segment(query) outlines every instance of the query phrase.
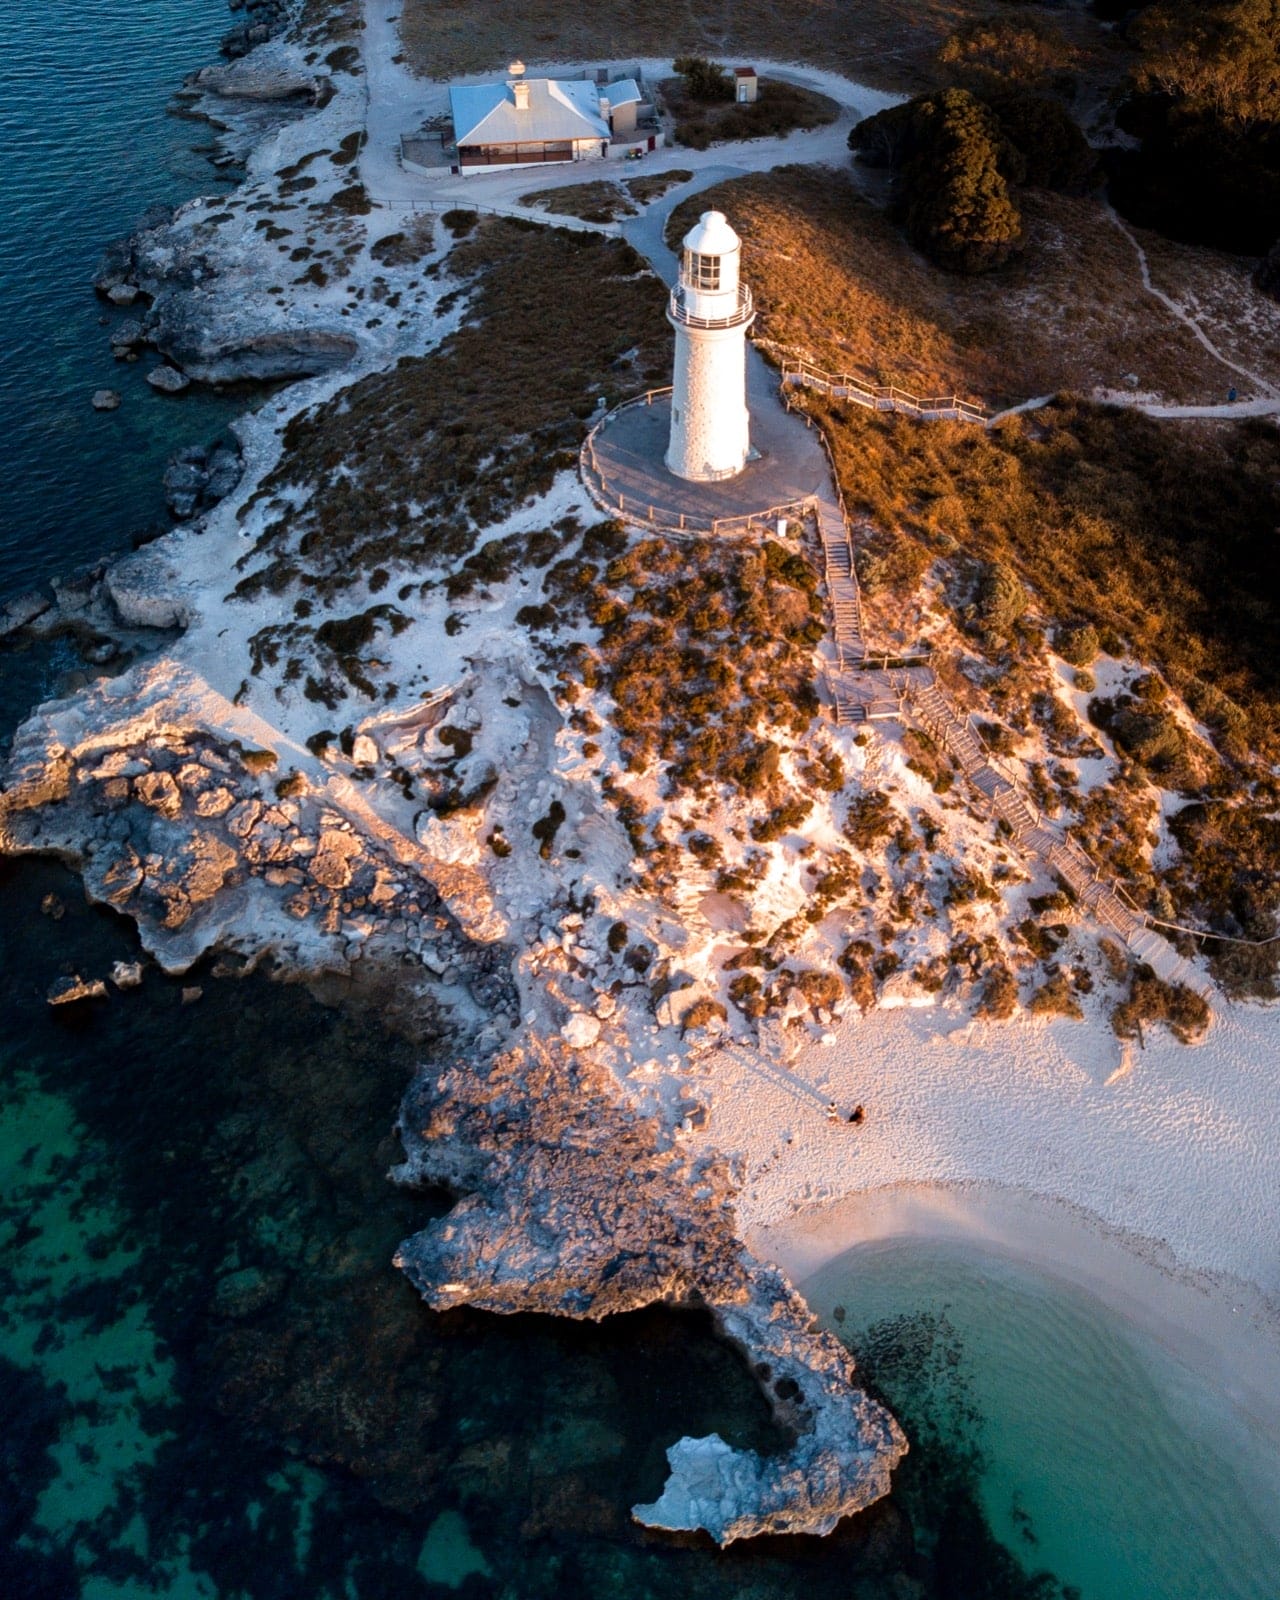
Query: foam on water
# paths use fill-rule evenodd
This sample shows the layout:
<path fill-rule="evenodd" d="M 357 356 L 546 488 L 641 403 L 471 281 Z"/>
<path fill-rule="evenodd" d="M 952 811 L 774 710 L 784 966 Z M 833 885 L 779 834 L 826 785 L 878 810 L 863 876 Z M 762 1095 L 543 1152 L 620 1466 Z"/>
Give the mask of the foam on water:
<path fill-rule="evenodd" d="M 877 1346 L 875 1327 L 914 1317 L 946 1319 L 960 1357 L 946 1390 L 957 1432 L 971 1420 L 984 1465 L 979 1492 L 995 1535 L 1032 1567 L 1045 1567 L 1092 1600 L 1274 1600 L 1280 1565 L 1275 1509 L 1280 1467 L 1278 1444 L 1254 1433 L 1232 1405 L 1131 1324 L 1085 1292 L 1003 1256 L 949 1241 L 889 1239 L 858 1246 L 820 1270 L 802 1286 L 807 1298 L 854 1349 Z M 909 1417 L 916 1405 L 938 1403 L 936 1388 L 926 1399 L 911 1386 L 929 1375 L 905 1362 L 888 1397 Z"/>

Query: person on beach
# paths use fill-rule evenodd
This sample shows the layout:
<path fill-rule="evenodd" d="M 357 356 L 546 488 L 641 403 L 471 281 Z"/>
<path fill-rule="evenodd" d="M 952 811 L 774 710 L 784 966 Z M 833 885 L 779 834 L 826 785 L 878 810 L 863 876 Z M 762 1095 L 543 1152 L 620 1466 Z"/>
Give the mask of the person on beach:
<path fill-rule="evenodd" d="M 850 1125 L 859 1125 L 864 1121 L 865 1113 L 863 1105 L 860 1103 L 849 1113 L 847 1121 Z"/>

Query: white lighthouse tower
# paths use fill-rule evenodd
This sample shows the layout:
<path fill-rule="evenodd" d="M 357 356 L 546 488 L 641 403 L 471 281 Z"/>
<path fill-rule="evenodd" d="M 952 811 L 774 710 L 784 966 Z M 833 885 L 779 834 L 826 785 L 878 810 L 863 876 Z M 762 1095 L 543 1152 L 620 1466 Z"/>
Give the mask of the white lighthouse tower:
<path fill-rule="evenodd" d="M 671 295 L 667 314 L 676 334 L 670 437 L 665 464 L 674 475 L 694 481 L 713 481 L 734 476 L 745 467 L 749 453 L 749 416 L 746 403 L 746 332 L 755 317 L 751 293 L 740 277 L 741 242 L 721 212 L 707 211 L 684 238 L 678 284 Z"/>

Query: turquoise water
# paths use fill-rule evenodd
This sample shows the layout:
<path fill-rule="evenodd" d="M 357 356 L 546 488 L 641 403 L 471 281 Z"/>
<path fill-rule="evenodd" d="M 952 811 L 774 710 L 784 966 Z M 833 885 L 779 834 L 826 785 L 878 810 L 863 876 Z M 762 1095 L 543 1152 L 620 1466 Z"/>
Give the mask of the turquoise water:
<path fill-rule="evenodd" d="M 807 1281 L 803 1292 L 869 1366 L 910 1427 L 947 1444 L 951 1461 L 967 1458 L 976 1470 L 981 1505 L 996 1536 L 1030 1567 L 1043 1566 L 1087 1600 L 1272 1600 L 1280 1590 L 1280 1440 L 1258 1440 L 1222 1397 L 1211 1394 L 1177 1360 L 1087 1294 L 1006 1258 L 955 1244 L 901 1239 L 857 1248 Z M 925 1492 L 938 1495 L 936 1478 Z"/>
<path fill-rule="evenodd" d="M 147 1600 L 153 1596 L 303 1600 L 503 1596 L 555 1600 L 580 1596 L 899 1600 L 891 1579 L 910 1561 L 910 1535 L 900 1511 L 886 1504 L 825 1541 L 773 1541 L 720 1554 L 705 1541 L 660 1539 L 631 1524 L 627 1508 L 659 1493 L 670 1441 L 715 1429 L 742 1446 L 767 1449 L 780 1443 L 754 1381 L 702 1318 L 659 1311 L 618 1318 L 599 1328 L 549 1319 L 427 1312 L 389 1261 L 401 1237 L 443 1210 L 441 1197 L 397 1191 L 384 1178 L 398 1151 L 391 1130 L 401 1088 L 431 1042 L 397 1040 L 360 1015 L 319 1005 L 298 987 L 195 973 L 203 997 L 184 1006 L 181 984 L 149 971 L 141 988 L 69 1016 L 44 1005 L 45 987 L 61 970 L 100 973 L 137 946 L 119 919 L 86 908 L 70 875 L 47 864 L 0 865 L 0 1490 L 0 1594 L 7 1600 Z"/>
<path fill-rule="evenodd" d="M 244 402 L 191 392 L 177 398 L 157 396 L 145 383 L 148 359 L 127 365 L 112 360 L 102 316 L 116 322 L 137 312 L 111 310 L 96 299 L 89 284 L 104 242 L 131 230 L 143 210 L 154 202 L 176 203 L 227 183 L 192 146 L 211 139 L 207 125 L 166 116 L 165 105 L 185 74 L 213 58 L 230 16 L 221 0 L 14 0 L 0 0 L 0 55 L 4 80 L 0 100 L 0 320 L 5 342 L 0 368 L 0 597 L 124 547 L 132 534 L 167 519 L 160 484 L 164 461 L 177 446 L 215 437 Z M 115 387 L 124 397 L 118 412 L 94 413 L 88 399 L 98 387 Z"/>
<path fill-rule="evenodd" d="M 383 1176 L 399 1154 L 390 1128 L 413 1067 L 438 1041 L 399 1039 L 294 987 L 196 972 L 197 1004 L 152 970 L 141 989 L 67 1016 L 45 1006 L 47 985 L 64 970 L 98 976 L 138 948 L 120 921 L 86 907 L 74 878 L 49 864 L 0 864 L 0 1600 L 378 1600 L 378 1596 L 757 1600 L 1050 1600 L 1064 1577 L 1094 1562 L 1094 1522 L 1073 1521 L 1040 1462 L 1049 1401 L 1020 1413 L 991 1376 L 1010 1371 L 1010 1351 L 941 1328 L 902 1264 L 866 1276 L 862 1309 L 893 1318 L 906 1359 L 879 1362 L 886 1391 L 899 1387 L 916 1443 L 901 1491 L 824 1540 L 771 1540 L 718 1553 L 704 1540 L 655 1538 L 632 1525 L 626 1508 L 659 1493 L 670 1441 L 715 1430 L 744 1448 L 780 1443 L 753 1379 L 700 1318 L 653 1311 L 592 1328 L 540 1319 L 429 1314 L 389 1264 L 398 1240 L 444 1208 L 443 1197 L 397 1192 Z M 0 370 L 0 595 L 102 556 L 163 515 L 159 473 L 172 448 L 216 435 L 243 400 L 154 396 L 138 365 L 112 362 L 101 307 L 87 285 L 103 241 L 128 230 L 145 205 L 215 190 L 221 181 L 193 147 L 209 130 L 163 113 L 182 75 L 212 57 L 228 18 L 222 0 L 0 0 L 0 170 L 4 175 L 0 294 L 7 346 Z M 0 734 L 77 666 L 72 645 L 0 656 Z M 1214 1589 L 1154 1588 L 1208 1568 L 1174 1563 L 1145 1537 L 1123 1570 L 1129 1596 L 1262 1594 L 1213 1569 Z M 1249 1563 L 1263 1560 L 1258 1531 L 1232 1490 L 1215 1498 L 1215 1551 L 1236 1540 Z M 1077 1425 L 1084 1460 L 1093 1494 L 1121 1441 Z M 87 396 L 102 385 L 123 391 L 118 413 L 93 414 Z M 1122 1364 L 1106 1380 L 1146 1397 L 1141 1370 Z M 1001 1318 L 1017 1328 L 1021 1288 L 1009 1284 Z M 1141 1475 L 1135 1499 L 1117 1502 L 1142 1521 Z M 1093 1402 L 1072 1390 L 1076 1424 Z"/>

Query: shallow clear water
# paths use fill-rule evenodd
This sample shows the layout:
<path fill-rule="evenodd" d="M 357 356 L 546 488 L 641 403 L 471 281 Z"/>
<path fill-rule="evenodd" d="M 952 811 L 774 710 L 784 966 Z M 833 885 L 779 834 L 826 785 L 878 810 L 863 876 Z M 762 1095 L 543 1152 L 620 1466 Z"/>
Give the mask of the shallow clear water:
<path fill-rule="evenodd" d="M 854 1350 L 866 1349 L 887 1393 L 909 1420 L 923 1411 L 952 1443 L 980 1457 L 980 1497 L 994 1532 L 1030 1566 L 1043 1566 L 1091 1600 L 1267 1600 L 1280 1593 L 1280 1440 L 1266 1444 L 1252 1436 L 1224 1398 L 1211 1393 L 1162 1348 L 1085 1292 L 1004 1257 L 953 1244 L 901 1239 L 859 1247 L 803 1285 L 811 1304 L 829 1319 L 839 1305 L 845 1314 L 831 1323 Z"/>
<path fill-rule="evenodd" d="M 245 401 L 192 392 L 176 398 L 156 395 L 144 381 L 152 362 L 115 363 L 108 347 L 109 323 L 138 314 L 99 303 L 89 283 L 106 241 L 129 231 L 152 202 L 176 203 L 226 185 L 195 147 L 212 137 L 207 125 L 167 116 L 166 103 L 185 75 L 213 58 L 230 19 L 224 0 L 24 0 L 0 0 L 0 202 L 0 325 L 5 332 L 0 374 L 0 597 L 124 547 L 133 533 L 167 520 L 160 483 L 164 461 L 177 446 L 214 438 Z M 100 386 L 119 390 L 124 404 L 114 413 L 94 413 L 89 395 Z"/>
<path fill-rule="evenodd" d="M 196 973 L 204 998 L 185 1007 L 179 984 L 150 973 L 141 990 L 67 1016 L 45 1006 L 46 987 L 63 970 L 98 976 L 137 945 L 122 923 L 86 908 L 74 879 L 50 865 L 0 863 L 0 1595 L 6 1600 L 338 1600 L 338 1596 L 702 1597 L 706 1600 L 884 1600 L 970 1593 L 1041 1600 L 1021 1568 L 1089 1569 L 1095 1596 L 1266 1595 L 1215 1569 L 1202 1590 L 1176 1584 L 1209 1571 L 1183 1552 L 1188 1528 L 1226 1558 L 1261 1561 L 1264 1544 L 1230 1489 L 1190 1507 L 1167 1457 L 1200 1450 L 1193 1435 L 1169 1440 L 1139 1366 L 1106 1367 L 1112 1330 L 1026 1324 L 1028 1346 L 1053 1336 L 1086 1350 L 1162 1448 L 1131 1462 L 1083 1392 L 1055 1413 L 1051 1397 L 1018 1411 L 1013 1338 L 987 1346 L 979 1335 L 992 1305 L 1008 1329 L 1023 1328 L 1018 1286 L 967 1288 L 976 1313 L 951 1381 L 930 1386 L 943 1340 L 927 1315 L 902 1322 L 916 1398 L 915 1483 L 825 1540 L 775 1540 L 717 1553 L 705 1541 L 656 1539 L 631 1524 L 626 1508 L 659 1492 L 667 1443 L 714 1429 L 743 1447 L 778 1444 L 755 1384 L 700 1318 L 653 1312 L 598 1327 L 425 1311 L 389 1262 L 398 1239 L 441 1210 L 440 1197 L 403 1195 L 386 1184 L 396 1102 L 422 1051 L 291 988 Z M 159 476 L 174 447 L 215 436 L 244 399 L 155 395 L 143 381 L 149 363 L 114 364 L 102 321 L 125 318 L 95 301 L 88 282 L 104 241 L 128 230 L 148 204 L 215 190 L 222 182 L 195 149 L 210 133 L 163 110 L 183 74 L 212 58 L 228 17 L 222 0 L 0 0 L 1 311 L 7 344 L 0 368 L 0 595 L 101 557 L 164 515 Z M 0 737 L 77 664 L 63 642 L 0 660 Z M 867 1262 L 859 1306 L 868 1316 L 900 1311 L 912 1301 L 909 1264 Z M 1103 1511 L 1119 1506 L 1143 1535 L 1114 1559 L 1127 1587 L 1095 1588 Z M 979 1482 L 993 1522 L 1019 1560 L 1009 1561 L 972 1516 L 958 1532 L 950 1508 Z M 1185 1517 L 1164 1548 L 1148 1534 L 1149 1514 L 1167 1493 Z M 100 416 L 87 402 L 97 386 L 122 390 L 121 410 Z M 980 1479 L 970 1432 L 990 1440 L 990 1466 Z M 1064 1487 L 1091 1495 L 1089 1519 L 1076 1517 Z M 1080 1461 L 1066 1480 L 1057 1469 L 1068 1436 Z"/>
<path fill-rule="evenodd" d="M 861 1600 L 896 1600 L 891 1578 L 910 1558 L 904 1518 L 887 1504 L 825 1541 L 779 1541 L 717 1553 L 706 1541 L 657 1539 L 630 1522 L 628 1507 L 659 1493 L 666 1447 L 683 1432 L 718 1432 L 744 1447 L 779 1443 L 756 1384 L 700 1317 L 658 1311 L 617 1318 L 600 1327 L 541 1318 L 429 1313 L 390 1262 L 398 1241 L 444 1208 L 440 1197 L 399 1192 L 384 1177 L 398 1150 L 391 1131 L 400 1091 L 431 1041 L 410 1045 L 360 1017 L 263 978 L 166 980 L 152 969 L 140 989 L 71 1012 L 49 1010 L 44 989 L 63 970 L 100 974 L 137 944 L 120 920 L 85 906 L 72 876 L 45 863 L 0 864 L 0 1529 L 0 1595 L 6 1600 L 146 1600 L 150 1595 L 265 1600 L 512 1595 L 528 1600 L 604 1596 L 721 1600 L 849 1600 L 851 1578 Z M 203 997 L 184 1005 L 182 988 L 195 981 Z"/>

